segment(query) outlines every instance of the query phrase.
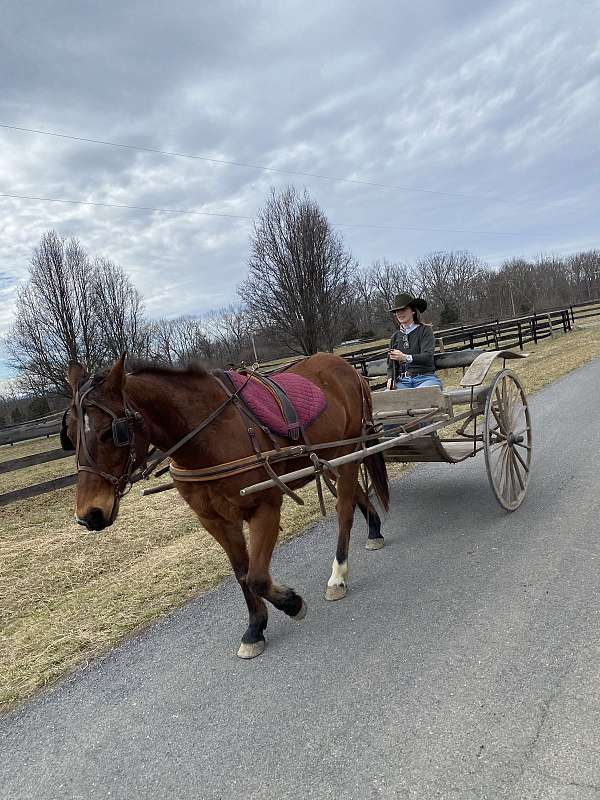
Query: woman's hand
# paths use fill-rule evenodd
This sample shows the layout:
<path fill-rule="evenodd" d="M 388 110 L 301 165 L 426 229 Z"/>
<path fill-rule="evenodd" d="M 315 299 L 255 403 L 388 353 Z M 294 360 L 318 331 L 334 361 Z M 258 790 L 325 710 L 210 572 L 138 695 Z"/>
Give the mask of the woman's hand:
<path fill-rule="evenodd" d="M 392 378 L 387 379 L 386 390 L 391 390 L 392 388 Z"/>
<path fill-rule="evenodd" d="M 407 362 L 407 356 L 401 350 L 395 349 L 389 350 L 389 358 L 394 361 L 403 362 Z"/>

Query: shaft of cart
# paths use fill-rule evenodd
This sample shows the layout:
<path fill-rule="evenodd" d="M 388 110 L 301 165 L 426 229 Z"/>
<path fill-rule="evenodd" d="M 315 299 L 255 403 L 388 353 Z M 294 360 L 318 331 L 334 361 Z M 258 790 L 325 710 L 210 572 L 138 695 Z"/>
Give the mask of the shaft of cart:
<path fill-rule="evenodd" d="M 378 453 L 415 438 L 427 435 L 447 425 L 450 418 L 446 413 L 440 420 L 423 426 L 415 431 L 404 433 L 372 446 L 360 449 L 346 455 L 327 461 L 327 465 L 334 467 L 355 461 L 359 461 L 370 455 Z M 318 471 L 313 465 L 279 476 L 279 480 L 285 484 L 314 475 Z M 278 485 L 274 480 L 270 479 L 240 490 L 240 495 L 245 496 L 260 492 Z"/>

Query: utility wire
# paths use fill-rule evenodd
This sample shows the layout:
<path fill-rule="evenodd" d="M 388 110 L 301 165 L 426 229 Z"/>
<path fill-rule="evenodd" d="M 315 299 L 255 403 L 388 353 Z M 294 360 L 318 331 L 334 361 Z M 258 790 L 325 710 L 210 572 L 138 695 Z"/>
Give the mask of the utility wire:
<path fill-rule="evenodd" d="M 247 221 L 253 221 L 255 217 L 223 213 L 203 211 L 192 209 L 180 209 L 162 208 L 123 204 L 119 204 L 67 199 L 25 195 L 8 193 L 0 193 L 0 197 L 25 200 L 88 206 L 106 208 L 115 208 L 185 215 L 195 215 L 233 219 Z M 353 223 L 332 223 L 334 227 L 364 228 L 384 230 L 412 231 L 421 232 L 461 233 L 479 235 L 504 236 L 518 236 L 522 234 L 511 232 L 487 231 L 474 230 L 399 226 Z"/>
<path fill-rule="evenodd" d="M 339 182 L 364 186 L 455 198 L 469 199 L 488 202 L 496 202 L 511 206 L 524 207 L 546 207 L 570 210 L 578 207 L 568 206 L 557 204 L 534 204 L 523 202 L 508 201 L 498 197 L 445 191 L 370 181 L 363 179 L 355 179 L 316 173 L 268 167 L 251 163 L 227 160 L 205 156 L 166 150 L 138 145 L 127 144 L 104 140 L 18 126 L 0 122 L 0 127 L 9 130 L 29 133 L 68 140 L 101 145 L 124 149 L 195 160 L 228 166 L 243 167 L 266 172 L 278 174 L 312 178 L 334 182 Z"/>

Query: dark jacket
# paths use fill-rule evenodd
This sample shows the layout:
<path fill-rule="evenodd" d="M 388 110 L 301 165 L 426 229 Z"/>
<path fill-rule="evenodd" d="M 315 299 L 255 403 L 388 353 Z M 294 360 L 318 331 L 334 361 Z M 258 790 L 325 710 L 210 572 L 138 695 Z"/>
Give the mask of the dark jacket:
<path fill-rule="evenodd" d="M 400 330 L 395 331 L 391 338 L 390 349 L 397 349 L 412 356 L 412 363 L 392 361 L 388 357 L 388 376 L 397 378 L 404 374 L 412 375 L 425 374 L 433 374 L 435 370 L 434 362 L 435 340 L 433 329 L 427 325 L 419 324 L 416 329 L 412 331 L 407 335 Z M 408 347 L 404 344 L 408 337 Z M 395 375 L 393 372 L 395 367 Z"/>

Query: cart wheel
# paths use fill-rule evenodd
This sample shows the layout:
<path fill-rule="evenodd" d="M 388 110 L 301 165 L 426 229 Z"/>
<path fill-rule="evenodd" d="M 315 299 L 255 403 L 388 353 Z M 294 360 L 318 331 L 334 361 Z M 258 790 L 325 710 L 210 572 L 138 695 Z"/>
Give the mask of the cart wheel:
<path fill-rule="evenodd" d="M 495 376 L 490 388 L 486 403 L 484 421 L 484 449 L 487 474 L 493 491 L 500 505 L 508 511 L 515 511 L 524 500 L 529 479 L 531 458 L 531 425 L 527 399 L 523 388 L 517 376 L 510 370 L 504 369 Z"/>

